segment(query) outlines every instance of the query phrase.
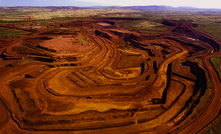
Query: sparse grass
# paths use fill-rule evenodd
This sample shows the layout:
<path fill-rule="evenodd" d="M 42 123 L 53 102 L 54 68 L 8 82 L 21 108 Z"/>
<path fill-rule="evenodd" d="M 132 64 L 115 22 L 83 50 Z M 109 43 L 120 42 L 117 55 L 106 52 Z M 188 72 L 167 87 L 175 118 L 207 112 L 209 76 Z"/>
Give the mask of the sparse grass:
<path fill-rule="evenodd" d="M 59 22 L 65 22 L 75 19 L 83 19 L 87 17 L 54 17 L 56 18 L 45 19 L 33 20 L 34 23 L 41 23 L 50 22 L 54 22 L 58 21 Z"/>
<path fill-rule="evenodd" d="M 213 83 L 212 83 L 209 81 L 207 81 L 207 89 L 204 95 L 200 98 L 200 102 L 199 103 L 195 108 L 194 112 L 191 116 L 191 118 L 195 118 L 198 114 L 201 114 L 204 109 L 204 108 L 208 106 L 210 102 L 211 92 L 209 89 L 213 88 Z"/>
<path fill-rule="evenodd" d="M 221 70 L 219 68 L 221 60 L 221 55 L 217 55 L 217 56 L 212 57 L 210 60 L 215 68 L 217 72 L 219 75 L 220 78 L 221 76 Z"/>
<path fill-rule="evenodd" d="M 208 54 L 202 54 L 200 55 L 193 56 L 188 59 L 193 60 L 194 60 L 194 59 L 203 57 L 204 56 Z"/>
<path fill-rule="evenodd" d="M 209 104 L 210 97 L 210 93 L 211 94 L 209 90 L 207 89 L 204 95 L 204 96 L 201 97 L 199 104 L 200 104 L 204 105 L 202 104 L 207 105 Z"/>
<path fill-rule="evenodd" d="M 19 38 L 23 36 L 25 34 L 29 34 L 29 32 L 19 30 L 13 29 L 11 29 L 0 27 L 0 38 Z"/>
<path fill-rule="evenodd" d="M 205 108 L 209 105 L 210 101 L 210 97 L 212 96 L 211 90 L 209 90 L 214 88 L 214 85 L 212 81 L 208 79 L 207 82 L 207 89 L 204 94 L 200 99 L 199 104 L 197 104 L 197 106 L 195 108 L 194 112 L 191 116 L 191 118 L 194 118 L 204 110 L 204 108 Z M 203 60 L 199 60 L 198 62 L 198 66 L 201 68 L 205 71 L 206 71 L 202 66 Z"/>
<path fill-rule="evenodd" d="M 163 25 L 161 23 L 153 22 L 145 20 L 132 20 L 134 21 L 129 21 L 129 22 L 121 26 L 126 29 L 130 29 L 140 32 L 145 32 L 149 30 L 154 31 L 164 31 L 168 29 L 165 27 L 163 27 Z"/>
<path fill-rule="evenodd" d="M 193 60 L 197 58 L 196 56 L 192 57 L 191 56 L 190 60 Z"/>
<path fill-rule="evenodd" d="M 214 88 L 213 81 L 212 83 L 209 79 L 207 82 L 207 88 L 209 89 L 213 89 Z"/>
<path fill-rule="evenodd" d="M 0 24 L 19 24 L 27 22 L 26 20 L 0 20 Z"/>
<path fill-rule="evenodd" d="M 81 43 L 81 45 L 89 44 L 87 39 L 85 35 L 83 33 L 79 32 L 77 34 L 79 35 L 75 38 Z"/>
<path fill-rule="evenodd" d="M 198 66 L 201 67 L 202 60 L 199 60 L 198 62 Z"/>
<path fill-rule="evenodd" d="M 166 27 L 162 27 L 158 26 L 160 27 L 155 27 L 147 28 L 147 30 L 151 30 L 156 31 L 154 30 L 159 31 L 166 31 L 168 29 Z"/>
<path fill-rule="evenodd" d="M 221 55 L 217 55 L 217 56 L 212 57 L 210 60 L 217 69 L 219 66 L 220 60 L 221 62 Z"/>
<path fill-rule="evenodd" d="M 10 9 L 6 9 L 0 12 L 0 18 L 5 24 L 5 21 L 12 21 L 13 24 L 16 21 L 26 21 L 27 23 L 27 19 L 30 15 L 33 20 L 48 21 L 46 20 L 53 21 L 64 21 L 76 18 L 89 17 L 102 14 L 102 15 L 110 13 L 111 14 L 125 13 L 129 13 L 138 12 L 135 10 L 130 9 L 112 8 L 85 8 L 67 7 L 58 9 L 54 8 L 43 8 L 45 7 L 37 8 L 24 7 L 20 8 L 14 8 L 13 11 Z M 132 17 L 138 16 L 142 16 L 138 14 L 132 15 L 134 14 L 129 15 Z"/>
<path fill-rule="evenodd" d="M 151 31 L 150 34 L 160 34 L 162 32 L 155 32 Z"/>
<path fill-rule="evenodd" d="M 99 18 L 103 18 L 101 17 L 107 18 L 105 17 L 113 18 L 111 17 L 118 18 L 140 18 L 143 16 L 140 14 L 135 12 L 133 13 L 128 13 L 130 14 L 127 13 L 123 14 L 125 13 L 120 13 L 110 14 L 112 13 L 108 14 L 109 13 L 105 14 L 99 15 Z"/>
<path fill-rule="evenodd" d="M 221 29 L 220 31 L 221 27 L 221 23 L 216 23 L 212 22 L 210 23 L 202 24 L 206 27 L 200 30 L 201 32 L 205 32 L 209 34 L 214 36 L 215 37 L 219 39 L 221 39 Z"/>

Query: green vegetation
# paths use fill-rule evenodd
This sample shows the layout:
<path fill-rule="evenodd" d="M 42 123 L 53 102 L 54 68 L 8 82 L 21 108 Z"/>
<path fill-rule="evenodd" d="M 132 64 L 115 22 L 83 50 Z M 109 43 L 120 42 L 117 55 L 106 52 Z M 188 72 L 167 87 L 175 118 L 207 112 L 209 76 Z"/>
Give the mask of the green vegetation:
<path fill-rule="evenodd" d="M 200 101 L 198 105 L 196 107 L 193 115 L 192 116 L 193 119 L 195 117 L 202 112 L 205 107 L 209 105 L 211 93 L 209 89 L 209 86 L 205 93 L 200 99 Z"/>
<path fill-rule="evenodd" d="M 36 49 L 38 48 L 34 49 L 31 49 L 27 47 L 21 46 L 14 46 L 12 49 L 12 51 L 14 51 L 20 54 L 30 54 L 35 55 L 48 56 L 52 56 L 53 54 L 49 52 L 45 51 L 41 49 Z"/>
<path fill-rule="evenodd" d="M 153 34 L 160 34 L 162 32 L 157 32 L 153 31 L 155 32 L 152 31 L 148 33 Z"/>
<path fill-rule="evenodd" d="M 216 68 L 219 68 L 219 64 L 221 60 L 221 55 L 217 55 L 217 56 L 212 57 L 210 60 Z"/>
<path fill-rule="evenodd" d="M 205 27 L 199 31 L 204 32 L 205 32 L 211 35 L 212 35 L 217 38 L 221 39 L 221 29 L 220 31 L 221 27 L 221 23 L 211 22 L 212 23 L 204 24 L 203 24 Z"/>
<path fill-rule="evenodd" d="M 21 37 L 25 34 L 29 34 L 30 32 L 23 31 L 14 29 L 4 28 L 5 27 L 0 27 L 0 38 L 20 38 Z"/>
<path fill-rule="evenodd" d="M 57 22 L 55 21 L 61 22 L 65 22 L 75 19 L 83 19 L 87 17 L 54 17 L 56 18 L 45 19 L 33 20 L 34 23 L 50 22 Z"/>
<path fill-rule="evenodd" d="M 199 104 L 198 103 L 194 110 L 193 115 L 192 114 L 191 118 L 195 118 L 197 115 L 202 113 L 203 110 L 204 112 L 204 109 L 208 106 L 210 102 L 210 98 L 212 95 L 212 90 L 210 90 L 214 88 L 214 85 L 212 81 L 208 79 L 207 82 L 207 89 L 204 94 L 200 99 Z M 202 65 L 203 61 L 204 60 L 199 60 L 198 62 L 198 66 L 204 70 L 205 71 L 206 71 L 203 67 Z"/>
<path fill-rule="evenodd" d="M 53 7 L 49 8 L 45 7 L 16 7 L 14 8 L 5 8 L 0 10 L 0 19 L 6 21 L 23 21 L 30 17 L 34 19 L 34 20 L 47 21 L 45 20 L 56 21 L 65 21 L 68 19 L 72 19 L 76 17 L 88 17 L 102 14 L 102 15 L 110 13 L 132 13 L 137 11 L 135 10 L 130 9 L 112 8 L 88 8 L 68 7 L 62 7 L 64 8 L 57 7 Z M 137 15 L 130 15 L 133 17 Z M 140 16 L 139 13 L 138 16 Z"/>
<path fill-rule="evenodd" d="M 201 97 L 199 104 L 203 104 L 206 105 L 204 104 L 208 105 L 209 103 L 210 98 L 210 94 L 211 94 L 209 90 L 205 90 L 207 91 L 205 92 L 204 96 Z"/>
<path fill-rule="evenodd" d="M 214 88 L 213 81 L 212 83 L 209 79 L 207 82 L 207 88 L 210 89 Z"/>
<path fill-rule="evenodd" d="M 160 23 L 164 20 L 179 20 L 186 21 L 205 26 L 205 28 L 200 29 L 201 32 L 205 32 L 212 35 L 217 38 L 221 39 L 221 31 L 218 29 L 221 29 L 221 20 L 220 16 L 221 12 L 220 10 L 213 9 L 209 10 L 204 9 L 192 10 L 181 9 L 171 8 L 162 8 L 157 9 L 141 8 L 136 7 L 132 8 L 87 8 L 89 9 L 72 7 L 58 8 L 46 8 L 42 7 L 40 8 L 20 7 L 18 8 L 7 8 L 1 9 L 0 16 L 0 23 L 9 24 L 17 24 L 26 23 L 29 17 L 31 17 L 34 23 L 39 22 L 57 22 L 55 21 L 64 22 L 70 20 L 83 18 L 92 16 L 96 18 L 104 17 L 106 18 L 110 17 L 127 18 L 138 18 L 144 20 L 132 20 L 125 24 L 120 22 L 124 28 L 135 30 L 139 32 L 145 32 L 151 30 L 150 34 L 158 34 L 157 31 L 163 31 L 168 30 Z M 199 28 L 201 27 L 196 27 Z"/>
<path fill-rule="evenodd" d="M 221 114 L 219 114 L 219 116 L 212 122 L 208 125 L 207 125 L 205 129 L 198 133 L 199 134 L 220 134 L 221 126 Z M 208 92 L 204 93 L 206 94 L 201 98 L 199 105 L 202 104 L 207 103 L 209 99 L 208 94 Z"/>
<path fill-rule="evenodd" d="M 11 20 L 0 20 L 0 24 L 19 24 L 27 22 L 28 21 L 20 20 L 13 20 L 15 21 Z"/>
<path fill-rule="evenodd" d="M 198 28 L 197 26 L 198 29 L 200 24 L 200 26 L 206 26 L 198 31 L 207 33 L 214 36 L 215 37 L 221 39 L 221 20 L 220 16 L 221 14 L 221 10 L 212 9 L 210 10 L 203 9 L 193 10 L 174 9 L 164 9 L 166 10 L 150 11 L 143 11 L 138 13 L 142 15 L 142 17 L 152 21 L 160 23 L 164 20 L 179 20 L 191 22 L 197 24 L 198 24 Z"/>
<path fill-rule="evenodd" d="M 198 66 L 201 67 L 202 60 L 199 60 L 198 62 Z"/>
<path fill-rule="evenodd" d="M 221 60 L 221 55 L 217 55 L 217 56 L 212 57 L 210 60 L 214 66 L 216 70 L 219 75 L 220 78 L 221 76 L 221 70 L 219 68 Z"/>
<path fill-rule="evenodd" d="M 208 54 L 202 54 L 200 55 L 193 56 L 188 59 L 193 60 L 194 60 L 194 59 L 203 57 L 204 56 Z"/>
<path fill-rule="evenodd" d="M 130 29 L 135 30 L 139 32 L 146 32 L 147 30 L 156 31 L 164 31 L 168 29 L 161 24 L 156 22 L 152 22 L 145 20 L 132 20 L 134 21 L 130 21 L 122 26 L 122 27 L 126 29 Z"/>

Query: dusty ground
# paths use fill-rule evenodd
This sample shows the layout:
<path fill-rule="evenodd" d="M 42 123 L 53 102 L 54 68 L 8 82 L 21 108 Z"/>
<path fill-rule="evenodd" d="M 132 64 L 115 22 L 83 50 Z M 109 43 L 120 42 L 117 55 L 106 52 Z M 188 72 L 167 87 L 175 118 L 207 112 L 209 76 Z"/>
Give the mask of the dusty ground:
<path fill-rule="evenodd" d="M 198 64 L 188 59 L 201 54 L 209 54 L 219 51 L 219 42 L 213 42 L 213 38 L 193 30 L 193 24 L 179 21 L 167 21 L 166 26 L 169 29 L 162 34 L 152 35 L 148 33 L 140 33 L 123 28 L 117 25 L 114 20 L 109 21 L 105 20 L 101 20 L 86 19 L 80 21 L 76 20 L 61 24 L 62 28 L 67 27 L 64 29 L 40 30 L 31 35 L 27 35 L 1 48 L 2 59 L 0 60 L 1 64 L 0 86 L 2 87 L 0 94 L 1 99 L 0 104 L 0 116 L 2 119 L 0 122 L 0 132 L 5 133 L 113 133 L 165 132 L 168 131 L 186 118 L 187 114 L 195 104 L 194 99 L 190 103 L 190 98 L 200 98 L 207 88 L 206 82 L 207 78 L 204 70 L 199 67 Z M 78 29 L 74 30 L 70 28 L 79 25 Z M 125 45 L 124 49 L 119 49 L 119 46 Z M 113 42 L 125 42 L 120 45 Z M 207 65 L 208 60 L 204 59 Z M 17 45 L 17 49 L 12 48 Z"/>

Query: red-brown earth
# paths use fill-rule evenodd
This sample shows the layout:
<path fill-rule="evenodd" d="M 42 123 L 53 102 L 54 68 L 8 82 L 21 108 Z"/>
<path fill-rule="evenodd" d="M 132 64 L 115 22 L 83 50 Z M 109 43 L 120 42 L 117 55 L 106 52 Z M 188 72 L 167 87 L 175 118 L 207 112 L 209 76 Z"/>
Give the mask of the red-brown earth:
<path fill-rule="evenodd" d="M 0 84 L 1 88 L 0 95 L 0 116 L 2 120 L 0 122 L 0 132 L 3 133 L 138 133 L 145 132 L 165 133 L 187 118 L 190 113 L 204 93 L 207 87 L 206 83 L 207 81 L 206 72 L 196 63 L 188 59 L 197 55 L 216 53 L 220 48 L 220 42 L 214 38 L 203 33 L 193 30 L 194 24 L 187 22 L 168 20 L 162 22 L 169 29 L 158 34 L 142 33 L 136 32 L 130 29 L 125 29 L 117 25 L 116 20 L 96 19 L 87 19 L 83 20 L 75 20 L 61 24 L 62 28 L 52 29 L 44 29 L 32 32 L 33 34 L 24 36 L 11 42 L 7 39 L 1 39 L 1 42 L 8 42 L 1 46 L 1 67 Z M 184 131 L 190 133 L 199 131 L 217 115 L 217 109 L 213 113 L 207 110 L 201 118 L 193 120 L 191 125 L 188 125 Z M 211 75 L 212 79 L 215 80 L 214 71 L 209 62 L 208 56 L 205 56 L 204 61 L 207 69 Z M 210 108 L 214 109 L 216 104 L 221 100 L 217 98 L 219 82 L 215 81 L 215 93 L 213 104 Z M 199 121 L 205 119 L 208 114 L 212 114 L 211 119 L 206 121 L 200 125 Z M 13 64 L 7 62 L 12 60 L 17 62 Z M 189 126 L 199 126 L 195 129 Z"/>

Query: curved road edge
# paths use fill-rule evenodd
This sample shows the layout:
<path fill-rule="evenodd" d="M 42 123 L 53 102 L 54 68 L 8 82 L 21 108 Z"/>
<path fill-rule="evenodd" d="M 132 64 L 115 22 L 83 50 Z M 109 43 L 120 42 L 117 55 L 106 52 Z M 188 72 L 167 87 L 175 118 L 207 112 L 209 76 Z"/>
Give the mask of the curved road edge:
<path fill-rule="evenodd" d="M 214 68 L 211 62 L 210 63 L 210 58 L 211 58 L 217 55 L 221 54 L 220 52 L 218 53 L 217 53 L 210 55 L 207 56 L 203 59 L 204 63 L 205 64 L 209 74 L 211 75 L 212 80 L 214 84 L 214 96 L 210 104 L 206 110 L 197 118 L 192 122 L 188 124 L 188 126 L 182 130 L 179 134 L 196 133 L 202 129 L 212 121 L 216 118 L 220 111 L 221 107 L 221 97 L 220 99 L 221 93 L 221 88 L 220 90 L 221 84 L 218 78 L 217 73 L 214 69 Z"/>

